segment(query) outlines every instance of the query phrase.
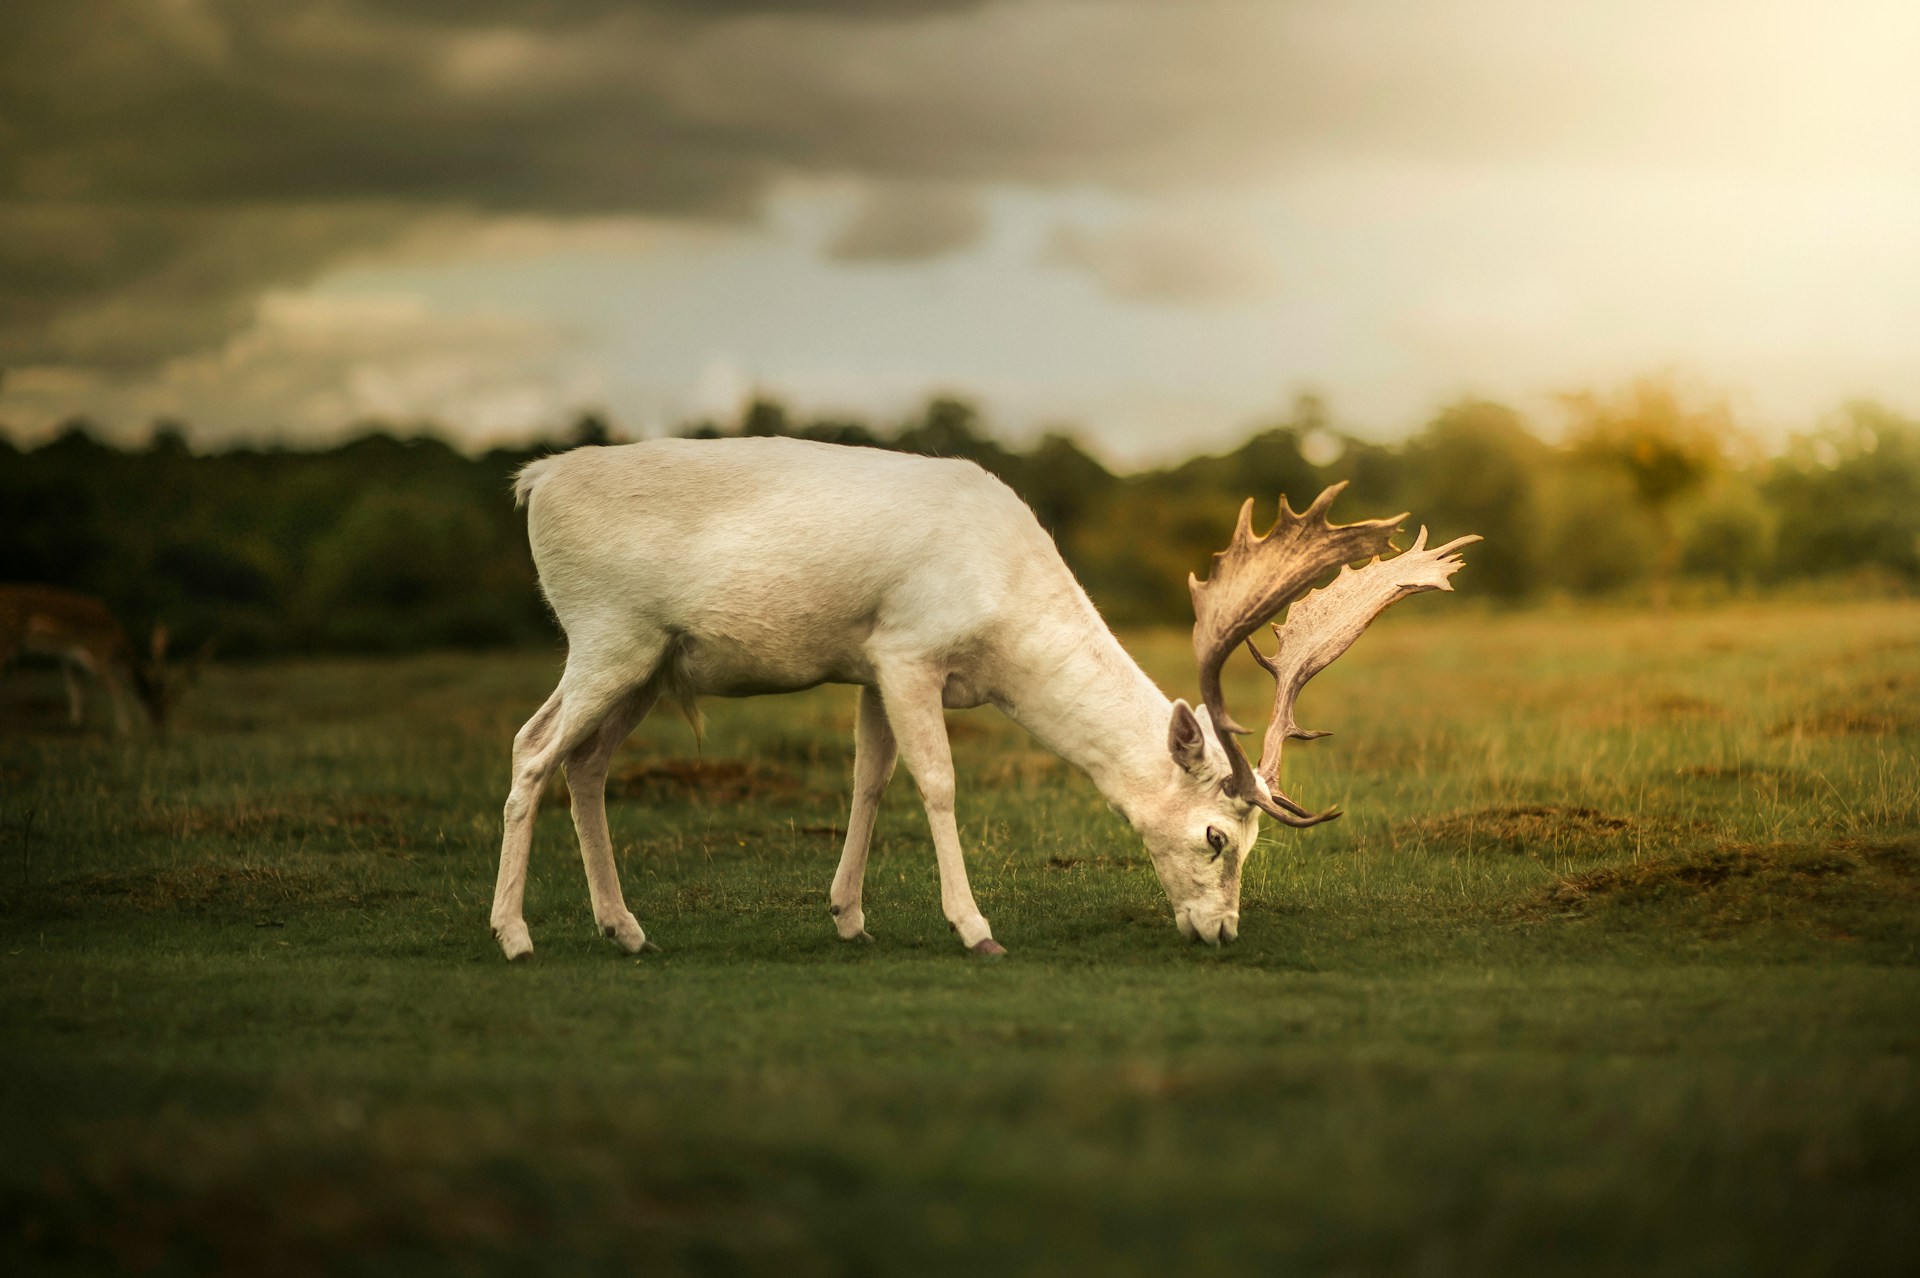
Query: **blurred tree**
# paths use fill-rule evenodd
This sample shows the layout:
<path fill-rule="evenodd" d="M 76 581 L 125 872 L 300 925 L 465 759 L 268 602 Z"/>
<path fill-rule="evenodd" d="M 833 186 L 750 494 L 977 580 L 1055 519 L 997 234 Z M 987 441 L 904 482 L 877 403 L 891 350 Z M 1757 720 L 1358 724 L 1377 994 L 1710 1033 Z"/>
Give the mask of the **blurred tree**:
<path fill-rule="evenodd" d="M 865 424 L 857 421 L 832 419 L 820 419 L 808 424 L 799 432 L 802 437 L 815 441 L 855 446 L 872 446 L 880 443 L 879 437 Z"/>
<path fill-rule="evenodd" d="M 1545 514 L 1538 537 L 1543 547 L 1541 583 L 1559 590 L 1582 595 L 1615 594 L 1647 578 L 1660 551 L 1660 532 L 1650 512 L 1637 501 L 1630 478 L 1614 466 L 1569 465 L 1554 469 L 1542 489 L 1540 505 Z"/>
<path fill-rule="evenodd" d="M 1853 404 L 1766 466 L 1729 451 L 1722 411 L 1690 409 L 1659 385 L 1611 400 L 1580 399 L 1584 428 L 1564 450 L 1539 445 L 1510 410 L 1473 400 L 1449 407 L 1404 446 L 1376 445 L 1337 434 L 1312 399 L 1227 454 L 1116 476 L 1066 434 L 1050 434 L 1022 452 L 1001 445 L 966 401 L 938 398 L 891 435 L 842 419 L 801 424 L 770 399 L 718 434 L 760 430 L 969 458 L 1001 477 L 1026 499 L 1103 611 L 1118 622 L 1183 624 L 1190 619 L 1185 574 L 1206 571 L 1245 496 L 1257 497 L 1256 522 L 1269 523 L 1280 492 L 1302 506 L 1330 480 L 1352 479 L 1339 517 L 1357 518 L 1411 509 L 1439 535 L 1482 532 L 1461 585 L 1515 598 L 1544 588 L 1586 595 L 1616 593 L 1673 570 L 1734 585 L 1867 569 L 1920 588 L 1920 425 L 1872 404 Z M 402 438 L 379 426 L 329 451 L 247 448 L 195 455 L 182 425 L 157 422 L 149 442 L 127 450 L 102 444 L 89 423 L 72 421 L 47 445 L 25 452 L 0 440 L 0 579 L 43 581 L 101 594 L 136 630 L 164 618 L 184 651 L 216 636 L 223 654 L 525 642 L 554 633 L 534 584 L 523 519 L 507 497 L 512 472 L 553 445 L 500 448 L 469 458 L 431 434 Z M 607 422 L 591 413 L 573 438 L 612 438 Z"/>
<path fill-rule="evenodd" d="M 1726 471 L 1711 477 L 1693 499 L 1679 505 L 1677 521 L 1682 548 L 1680 569 L 1689 576 L 1716 579 L 1731 587 L 1747 587 L 1764 580 L 1771 570 L 1778 518 L 1749 473 Z"/>
<path fill-rule="evenodd" d="M 1049 432 L 1020 461 L 1011 482 L 1063 550 L 1071 546 L 1080 527 L 1108 496 L 1116 478 L 1069 435 Z"/>
<path fill-rule="evenodd" d="M 794 433 L 786 408 L 778 401 L 764 397 L 756 397 L 745 410 L 737 433 L 742 436 L 757 437 L 787 436 Z"/>
<path fill-rule="evenodd" d="M 1675 501 L 1700 485 L 1723 464 L 1726 446 L 1733 433 L 1729 411 L 1722 401 L 1694 407 L 1685 403 L 1670 379 L 1644 378 L 1613 398 L 1582 391 L 1562 398 L 1573 419 L 1568 441 L 1577 460 L 1616 466 L 1630 481 L 1633 497 L 1651 519 L 1657 542 L 1651 566 L 1651 599 L 1656 608 L 1665 608 L 1669 600 L 1671 579 L 1680 561 L 1681 543 L 1674 517 Z"/>
<path fill-rule="evenodd" d="M 1430 528 L 1432 540 L 1439 543 L 1469 532 L 1485 538 L 1470 554 L 1473 571 L 1462 578 L 1462 587 L 1508 598 L 1523 597 L 1537 586 L 1542 552 L 1538 488 L 1551 462 L 1549 450 L 1527 430 L 1518 414 L 1505 406 L 1485 401 L 1465 400 L 1445 410 L 1406 446 L 1402 460 L 1405 507 Z"/>
<path fill-rule="evenodd" d="M 173 418 L 159 418 L 152 423 L 147 450 L 150 456 L 178 461 L 192 456 L 187 441 L 184 424 Z"/>
<path fill-rule="evenodd" d="M 614 435 L 609 420 L 601 413 L 590 411 L 579 414 L 568 434 L 568 447 L 603 446 L 614 442 Z"/>
<path fill-rule="evenodd" d="M 970 403 L 954 397 L 938 397 L 928 402 L 919 419 L 904 426 L 893 442 L 893 446 L 902 450 L 934 456 L 978 459 L 988 442 L 982 430 L 979 411 Z"/>
<path fill-rule="evenodd" d="M 1773 468 L 1762 489 L 1778 513 L 1777 569 L 1783 575 L 1827 575 L 1869 565 L 1892 571 L 1910 586 L 1920 582 L 1920 423 L 1871 402 L 1851 403 L 1819 431 L 1795 439 L 1785 459 Z"/>

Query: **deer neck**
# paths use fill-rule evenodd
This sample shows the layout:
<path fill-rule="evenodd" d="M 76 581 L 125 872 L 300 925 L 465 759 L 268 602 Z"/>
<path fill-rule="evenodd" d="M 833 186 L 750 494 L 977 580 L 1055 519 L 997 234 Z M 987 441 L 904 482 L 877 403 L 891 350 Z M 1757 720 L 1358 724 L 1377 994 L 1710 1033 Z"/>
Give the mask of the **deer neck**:
<path fill-rule="evenodd" d="M 1171 762 L 1166 741 L 1172 703 L 1087 605 L 1085 617 L 1040 627 L 1021 637 L 1000 683 L 999 707 L 1049 749 L 1087 774 L 1110 804 L 1130 817 L 1144 799 L 1164 785 Z"/>

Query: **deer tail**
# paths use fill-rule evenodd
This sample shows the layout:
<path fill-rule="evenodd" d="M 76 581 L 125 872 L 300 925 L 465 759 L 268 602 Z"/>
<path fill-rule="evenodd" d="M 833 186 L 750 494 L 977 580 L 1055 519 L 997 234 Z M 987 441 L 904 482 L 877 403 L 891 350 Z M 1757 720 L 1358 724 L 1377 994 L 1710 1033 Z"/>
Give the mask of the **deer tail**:
<path fill-rule="evenodd" d="M 514 502 L 516 508 L 525 507 L 545 472 L 554 458 L 550 456 L 536 459 L 523 465 L 516 473 L 513 486 Z"/>

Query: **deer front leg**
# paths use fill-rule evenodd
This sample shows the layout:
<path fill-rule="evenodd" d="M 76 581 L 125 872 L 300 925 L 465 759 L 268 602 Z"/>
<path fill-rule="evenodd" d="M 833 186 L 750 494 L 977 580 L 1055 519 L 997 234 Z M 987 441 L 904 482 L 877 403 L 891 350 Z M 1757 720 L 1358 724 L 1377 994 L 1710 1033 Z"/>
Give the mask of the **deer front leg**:
<path fill-rule="evenodd" d="M 880 687 L 901 758 L 921 790 L 937 857 L 944 915 L 970 951 L 986 958 L 1005 954 L 1005 950 L 992 938 L 988 922 L 979 911 L 971 893 L 957 831 L 954 806 L 955 782 L 942 705 L 943 674 L 925 669 L 880 671 Z"/>
<path fill-rule="evenodd" d="M 658 695 L 656 686 L 650 683 L 613 708 L 595 733 L 569 755 L 564 765 L 595 922 L 601 933 L 629 953 L 657 950 L 623 900 L 605 810 L 605 779 L 614 752 L 650 710 Z"/>
<path fill-rule="evenodd" d="M 830 910 L 840 939 L 871 941 L 865 930 L 862 903 L 864 879 L 878 804 L 896 764 L 897 746 L 879 690 L 864 686 L 859 693 L 855 745 L 854 778 L 847 834 L 841 859 L 830 890 Z"/>

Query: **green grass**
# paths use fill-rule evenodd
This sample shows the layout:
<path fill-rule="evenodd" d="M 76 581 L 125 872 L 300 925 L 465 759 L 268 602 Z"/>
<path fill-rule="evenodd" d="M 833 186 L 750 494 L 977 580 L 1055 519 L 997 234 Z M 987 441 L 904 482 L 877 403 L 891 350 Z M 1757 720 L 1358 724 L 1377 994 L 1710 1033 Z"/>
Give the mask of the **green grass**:
<path fill-rule="evenodd" d="M 825 909 L 850 770 L 851 691 L 713 704 L 704 755 L 669 716 L 644 724 L 618 764 L 611 823 L 629 902 L 664 952 L 633 960 L 595 936 L 564 802 L 540 816 L 528 908 L 538 961 L 505 965 L 486 932 L 508 740 L 551 687 L 556 654 L 313 662 L 212 670 L 162 745 L 61 729 L 57 678 L 19 671 L 0 687 L 0 1047 L 0 1265 L 44 1270 L 254 1273 L 584 1271 L 630 1274 L 1910 1273 L 1920 1236 L 1920 606 L 1752 607 L 1660 617 L 1592 612 L 1498 616 L 1417 600 L 1383 623 L 1305 696 L 1302 721 L 1337 735 L 1289 751 L 1289 790 L 1350 815 L 1314 832 L 1269 834 L 1247 870 L 1240 944 L 1218 952 L 1182 943 L 1140 846 L 1085 782 L 988 711 L 951 715 L 974 890 L 1011 959 L 969 961 L 944 926 L 923 818 L 903 776 L 884 804 L 865 906 L 875 946 L 838 944 Z M 1139 635 L 1136 651 L 1170 690 L 1191 687 L 1182 634 Z M 1249 713 L 1265 699 L 1250 665 L 1228 692 Z"/>

